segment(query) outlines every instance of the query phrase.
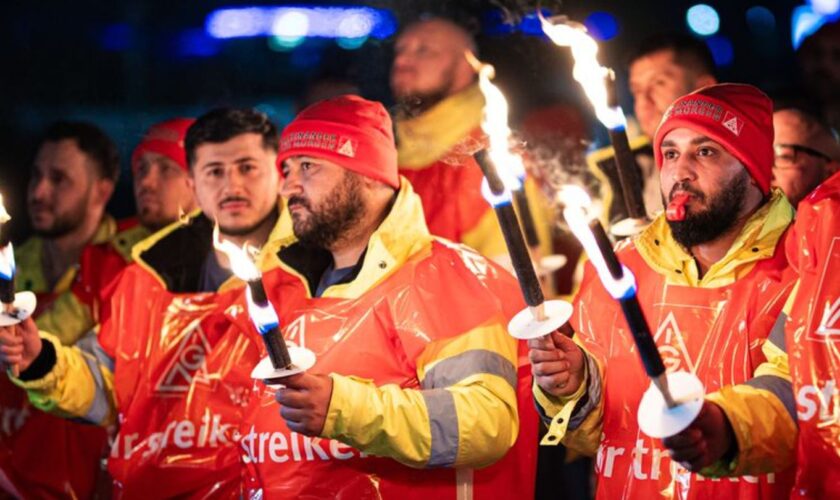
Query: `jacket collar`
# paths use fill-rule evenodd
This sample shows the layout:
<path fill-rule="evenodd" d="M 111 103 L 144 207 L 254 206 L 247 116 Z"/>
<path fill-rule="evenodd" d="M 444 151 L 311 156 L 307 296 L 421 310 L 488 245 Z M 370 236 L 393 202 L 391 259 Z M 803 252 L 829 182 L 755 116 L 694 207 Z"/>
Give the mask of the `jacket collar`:
<path fill-rule="evenodd" d="M 460 92 L 443 100 L 425 112 L 415 117 L 403 119 L 397 118 L 395 125 L 398 149 L 398 163 L 401 168 L 418 169 L 432 164 L 446 156 L 455 146 L 467 139 L 472 139 L 478 143 L 470 134 L 481 124 L 485 100 L 478 86 L 474 84 Z"/>
<path fill-rule="evenodd" d="M 17 270 L 16 282 L 18 288 L 41 293 L 45 292 L 60 293 L 70 288 L 77 274 L 78 266 L 71 266 L 56 283 L 52 290 L 48 289 L 42 266 L 42 255 L 44 242 L 43 238 L 35 236 L 27 240 L 15 250 L 15 258 Z M 117 223 L 110 215 L 105 214 L 88 244 L 93 245 L 107 242 L 117 233 Z"/>
<path fill-rule="evenodd" d="M 773 256 L 780 239 L 792 221 L 794 213 L 794 209 L 780 190 L 774 189 L 769 200 L 751 216 L 725 256 L 710 267 L 707 273 L 701 278 L 694 258 L 674 238 L 663 214 L 659 215 L 650 226 L 635 239 L 634 243 L 640 254 L 649 266 L 666 277 L 668 283 L 677 285 L 709 288 L 725 286 L 735 281 L 751 271 L 756 262 Z"/>
<path fill-rule="evenodd" d="M 427 229 L 420 199 L 414 192 L 410 184 L 405 178 L 401 178 L 400 188 L 389 213 L 370 238 L 357 275 L 352 281 L 331 286 L 322 294 L 323 298 L 358 298 L 396 270 L 412 256 L 429 245 L 433 238 Z M 317 284 L 320 276 L 313 276 L 314 273 L 323 272 L 323 269 L 306 269 L 299 265 L 292 263 L 286 256 L 301 251 L 295 238 L 291 235 L 280 246 L 278 254 L 281 267 L 287 272 L 296 276 L 306 284 L 310 298 L 312 283 Z"/>
<path fill-rule="evenodd" d="M 132 250 L 134 261 L 153 276 L 169 291 L 177 293 L 194 293 L 198 290 L 201 267 L 207 255 L 212 249 L 212 236 L 213 224 L 198 208 L 183 219 L 171 224 L 135 245 Z M 291 231 L 291 221 L 282 199 L 278 198 L 279 217 L 268 238 L 267 244 L 263 245 L 256 259 L 257 267 L 263 270 L 276 266 L 277 261 L 275 256 L 269 254 L 275 240 L 283 240 Z M 242 284 L 241 280 L 232 276 L 218 290 L 223 291 Z"/>

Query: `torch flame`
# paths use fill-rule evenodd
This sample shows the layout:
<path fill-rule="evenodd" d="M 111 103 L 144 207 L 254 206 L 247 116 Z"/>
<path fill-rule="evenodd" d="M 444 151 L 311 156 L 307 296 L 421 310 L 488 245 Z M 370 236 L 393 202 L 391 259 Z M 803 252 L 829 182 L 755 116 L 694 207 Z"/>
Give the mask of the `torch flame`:
<path fill-rule="evenodd" d="M 0 224 L 4 224 L 11 220 L 11 217 L 7 211 L 4 205 L 3 198 L 2 194 L 0 194 Z"/>
<path fill-rule="evenodd" d="M 583 25 L 569 21 L 564 15 L 547 19 L 538 11 L 542 28 L 545 33 L 556 45 L 570 48 L 575 62 L 573 72 L 574 79 L 580 83 L 593 106 L 598 120 L 609 129 L 618 129 L 626 126 L 626 121 L 622 110 L 619 106 L 613 107 L 609 106 L 606 80 L 611 74 L 611 70 L 600 65 L 597 58 L 598 50 L 597 42 L 588 34 L 586 29 Z"/>
<path fill-rule="evenodd" d="M 224 253 L 229 258 L 232 273 L 243 281 L 254 281 L 260 279 L 261 275 L 252 257 L 255 252 L 247 243 L 241 247 L 228 240 L 222 240 L 220 237 L 219 226 L 216 222 L 213 233 L 213 244 L 214 248 Z"/>
<path fill-rule="evenodd" d="M 508 190 L 513 191 L 521 189 L 525 174 L 525 168 L 520 156 L 510 152 L 511 130 L 508 125 L 508 119 L 509 109 L 507 101 L 498 87 L 492 83 L 491 79 L 495 76 L 494 66 L 480 62 L 471 51 L 466 51 L 465 56 L 477 73 L 479 78 L 479 87 L 485 99 L 484 115 L 481 125 L 483 131 L 487 134 L 489 141 L 488 153 L 500 177 Z"/>

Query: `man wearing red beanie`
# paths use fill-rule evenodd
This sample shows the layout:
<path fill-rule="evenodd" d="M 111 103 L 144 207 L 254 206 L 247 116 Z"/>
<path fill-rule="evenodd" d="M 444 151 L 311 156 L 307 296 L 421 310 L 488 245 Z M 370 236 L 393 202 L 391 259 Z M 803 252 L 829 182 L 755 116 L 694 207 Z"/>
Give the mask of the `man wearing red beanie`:
<path fill-rule="evenodd" d="M 642 394 L 649 385 L 618 304 L 612 300 L 588 264 L 571 322 L 575 340 L 554 333 L 550 340 L 530 341 L 535 383 L 533 392 L 553 440 L 590 454 L 597 454 L 598 498 L 780 498 L 789 495 L 796 432 L 795 413 L 781 327 L 773 327 L 794 282 L 784 254 L 785 235 L 794 211 L 780 190 L 770 190 L 773 150 L 772 103 L 762 92 L 748 85 L 725 84 L 710 86 L 679 98 L 667 111 L 657 131 L 654 146 L 664 201 L 670 210 L 655 219 L 646 230 L 619 247 L 619 259 L 635 274 L 640 302 L 668 371 L 691 371 L 703 382 L 707 395 L 699 417 L 685 431 L 663 442 L 641 434 L 635 417 Z M 734 476 L 724 481 L 707 476 Z"/>
<path fill-rule="evenodd" d="M 283 131 L 279 156 L 285 179 L 282 194 L 287 199 L 295 236 L 278 244 L 279 267 L 262 276 L 269 296 L 277 308 L 286 341 L 314 351 L 317 361 L 306 373 L 284 379 L 285 388 L 275 391 L 259 383 L 247 417 L 240 428 L 242 457 L 249 475 L 248 494 L 260 493 L 267 498 L 453 498 L 466 492 L 469 498 L 532 498 L 535 471 L 537 419 L 529 402 L 528 370 L 519 370 L 526 350 L 506 333 L 506 322 L 523 304 L 513 277 L 471 249 L 429 235 L 420 200 L 407 181 L 399 176 L 390 118 L 381 104 L 353 96 L 341 96 L 308 107 Z"/>

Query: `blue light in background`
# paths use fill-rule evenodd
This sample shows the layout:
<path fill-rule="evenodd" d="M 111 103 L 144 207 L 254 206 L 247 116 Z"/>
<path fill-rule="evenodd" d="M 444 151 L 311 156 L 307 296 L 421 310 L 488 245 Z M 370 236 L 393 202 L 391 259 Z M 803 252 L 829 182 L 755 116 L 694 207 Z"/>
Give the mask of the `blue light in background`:
<path fill-rule="evenodd" d="M 593 12 L 584 20 L 584 24 L 592 36 L 598 40 L 607 41 L 618 35 L 619 29 L 618 22 L 614 16 L 607 12 Z"/>
<path fill-rule="evenodd" d="M 218 54 L 220 50 L 220 42 L 217 40 L 208 36 L 203 29 L 197 28 L 184 30 L 179 33 L 176 39 L 176 53 L 182 57 L 209 57 Z"/>
<path fill-rule="evenodd" d="M 271 27 L 271 31 L 272 35 L 269 39 L 269 47 L 275 50 L 287 50 L 302 44 L 309 32 L 309 18 L 306 13 L 296 9 L 290 9 L 275 17 Z"/>
<path fill-rule="evenodd" d="M 746 18 L 748 26 L 751 32 L 756 35 L 766 35 L 770 32 L 775 31 L 776 27 L 776 19 L 772 12 L 767 8 L 763 6 L 755 6 L 748 9 L 746 13 Z"/>
<path fill-rule="evenodd" d="M 791 29 L 792 45 L 795 50 L 799 48 L 803 40 L 819 29 L 828 19 L 827 17 L 817 13 L 809 5 L 800 5 L 794 9 L 791 18 Z"/>
<path fill-rule="evenodd" d="M 717 66 L 728 66 L 734 61 L 734 49 L 732 43 L 728 38 L 722 35 L 715 35 L 705 39 L 705 41 L 712 54 L 714 61 Z"/>
<path fill-rule="evenodd" d="M 108 25 L 104 29 L 100 38 L 100 43 L 103 49 L 107 51 L 118 52 L 128 50 L 134 45 L 134 32 L 132 27 L 126 23 L 117 23 Z"/>
<path fill-rule="evenodd" d="M 686 20 L 689 27 L 694 33 L 703 36 L 709 36 L 715 34 L 719 30 L 720 24 L 720 19 L 716 10 L 711 6 L 704 4 L 696 4 L 688 9 L 686 15 Z"/>
<path fill-rule="evenodd" d="M 536 10 L 535 12 L 525 15 L 519 23 L 518 26 L 519 30 L 524 34 L 530 35 L 545 36 L 538 16 Z M 546 17 L 551 16 L 551 11 L 547 9 L 542 9 L 542 14 Z"/>
<path fill-rule="evenodd" d="M 210 13 L 205 22 L 205 30 L 209 36 L 219 39 L 265 36 L 281 37 L 284 43 L 290 43 L 300 37 L 312 37 L 344 39 L 344 44 L 350 46 L 357 44 L 361 46 L 368 37 L 380 39 L 386 38 L 396 33 L 397 23 L 390 11 L 362 6 L 344 7 L 285 6 L 273 7 L 222 8 Z"/>
<path fill-rule="evenodd" d="M 266 8 L 260 7 L 252 7 L 248 8 L 227 8 L 217 10 L 208 15 L 205 24 L 205 30 L 211 37 L 222 39 L 228 38 L 249 37 L 264 35 L 270 29 L 272 18 L 266 14 Z"/>
<path fill-rule="evenodd" d="M 808 0 L 808 1 L 814 13 L 826 16 L 833 16 L 840 12 L 840 0 Z"/>

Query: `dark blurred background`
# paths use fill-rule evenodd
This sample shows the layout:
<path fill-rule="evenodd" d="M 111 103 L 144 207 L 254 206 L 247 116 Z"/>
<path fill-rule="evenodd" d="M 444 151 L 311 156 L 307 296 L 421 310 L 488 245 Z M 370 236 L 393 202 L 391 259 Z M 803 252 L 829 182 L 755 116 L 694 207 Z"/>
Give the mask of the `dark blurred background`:
<path fill-rule="evenodd" d="M 20 237 L 27 231 L 23 203 L 28 172 L 37 136 L 50 121 L 63 118 L 91 120 L 105 129 L 118 143 L 123 158 L 123 174 L 110 211 L 121 218 L 134 210 L 127 164 L 132 149 L 146 127 L 161 119 L 177 115 L 194 116 L 218 105 L 257 106 L 283 125 L 291 119 L 313 83 L 327 79 L 353 83 L 364 96 L 392 103 L 387 84 L 394 36 L 402 26 L 424 14 L 447 15 L 475 32 L 482 59 L 497 66 L 497 82 L 509 99 L 514 122 L 535 109 L 558 103 L 574 103 L 591 119 L 592 113 L 572 75 L 568 50 L 555 48 L 541 33 L 535 13 L 537 2 L 495 1 L 436 1 L 384 0 L 372 2 L 280 2 L 258 4 L 233 0 L 178 1 L 170 0 L 128 0 L 113 2 L 42 0 L 35 2 L 3 2 L 0 18 L 0 189 L 13 216 L 12 235 Z M 585 23 L 601 43 L 601 62 L 617 70 L 626 112 L 630 111 L 623 57 L 639 38 L 664 30 L 687 32 L 705 40 L 713 51 L 722 81 L 750 82 L 771 93 L 795 84 L 794 45 L 840 7 L 840 0 L 786 0 L 755 2 L 724 0 L 697 2 L 662 0 L 609 1 L 603 0 L 542 1 L 539 6 L 550 14 L 563 14 Z"/>

